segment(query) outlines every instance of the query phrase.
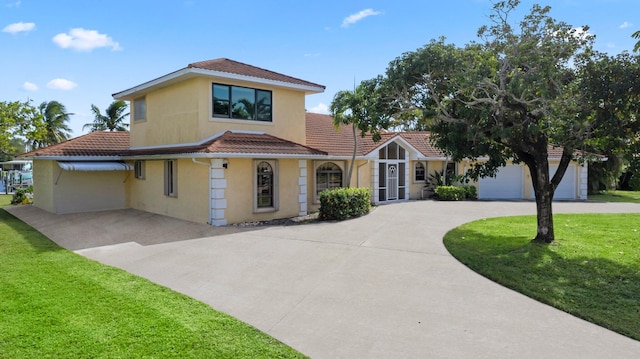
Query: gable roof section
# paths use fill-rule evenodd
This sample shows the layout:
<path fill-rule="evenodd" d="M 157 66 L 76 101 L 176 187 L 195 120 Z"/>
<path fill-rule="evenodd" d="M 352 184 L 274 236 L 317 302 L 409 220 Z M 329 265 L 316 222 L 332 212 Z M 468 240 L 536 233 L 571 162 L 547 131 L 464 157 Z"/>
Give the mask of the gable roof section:
<path fill-rule="evenodd" d="M 333 124 L 333 118 L 329 115 L 310 113 L 306 113 L 306 129 L 307 145 L 322 150 L 333 156 L 351 156 L 353 152 L 353 129 L 352 125 L 341 125 L 340 130 L 336 130 Z M 437 158 L 444 158 L 444 154 L 429 143 L 429 132 L 385 132 L 381 133 L 381 140 L 377 142 L 373 141 L 372 135 L 366 134 L 363 138 L 357 130 L 358 144 L 356 156 L 366 156 L 383 145 L 397 138 L 400 138 L 413 147 L 424 157 Z"/>
<path fill-rule="evenodd" d="M 306 93 L 319 93 L 324 92 L 325 86 L 268 70 L 243 63 L 225 58 L 197 62 L 189 64 L 184 68 L 112 95 L 115 99 L 124 100 L 130 100 L 144 95 L 145 93 L 177 83 L 192 78 L 202 76 L 216 78 L 246 81 L 252 83 L 281 87 L 303 91 Z"/>

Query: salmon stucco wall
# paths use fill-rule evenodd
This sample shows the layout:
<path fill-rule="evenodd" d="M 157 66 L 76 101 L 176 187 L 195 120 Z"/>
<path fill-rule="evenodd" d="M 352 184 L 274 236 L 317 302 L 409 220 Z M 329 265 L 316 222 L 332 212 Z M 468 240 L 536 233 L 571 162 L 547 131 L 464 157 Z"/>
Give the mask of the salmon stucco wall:
<path fill-rule="evenodd" d="M 200 223 L 207 223 L 209 219 L 209 177 L 208 166 L 197 164 L 190 159 L 177 159 L 177 197 L 171 197 L 164 195 L 164 160 L 150 160 L 144 161 L 145 173 L 145 179 L 136 179 L 131 176 L 129 188 L 129 207 L 136 209 L 169 216 Z"/>
<path fill-rule="evenodd" d="M 265 132 L 278 137 L 302 144 L 306 143 L 305 126 L 305 92 L 235 80 L 220 79 L 212 77 L 206 78 L 200 77 L 186 80 L 151 92 L 145 95 L 146 109 L 146 120 L 133 121 L 133 113 L 131 113 L 131 147 L 142 147 L 186 143 L 194 143 L 228 130 Z M 272 91 L 273 122 L 228 119 L 213 117 L 212 110 L 212 83 L 249 87 Z M 134 107 L 135 99 L 130 105 Z"/>

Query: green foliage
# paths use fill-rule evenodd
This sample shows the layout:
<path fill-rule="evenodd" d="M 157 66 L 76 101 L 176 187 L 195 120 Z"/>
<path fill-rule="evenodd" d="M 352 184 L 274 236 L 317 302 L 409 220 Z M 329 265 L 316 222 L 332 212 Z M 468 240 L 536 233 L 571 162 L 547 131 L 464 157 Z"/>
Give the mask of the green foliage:
<path fill-rule="evenodd" d="M 467 191 L 463 187 L 453 186 L 448 186 L 439 186 L 435 188 L 435 195 L 438 200 L 447 201 L 457 201 L 465 199 Z"/>
<path fill-rule="evenodd" d="M 320 204 L 319 219 L 324 220 L 342 220 L 350 218 L 357 217 L 367 214 L 370 210 L 371 206 L 371 194 L 369 189 L 365 188 L 337 188 L 339 189 L 326 190 L 320 193 Z"/>
<path fill-rule="evenodd" d="M 607 191 L 603 191 L 597 194 L 588 195 L 590 200 L 609 202 L 621 202 L 640 203 L 640 191 L 634 191 L 612 190 Z"/>
<path fill-rule="evenodd" d="M 91 110 L 94 116 L 94 122 L 83 125 L 83 129 L 89 129 L 93 132 L 98 131 L 126 131 L 129 126 L 127 122 L 129 113 L 125 113 L 128 106 L 126 102 L 122 100 L 116 100 L 111 103 L 105 111 L 104 116 L 98 107 L 92 104 L 91 106 Z"/>
<path fill-rule="evenodd" d="M 103 265 L 61 248 L 38 232 L 0 209 L 0 272 L 2 276 L 0 297 L 0 358 L 304 358 L 301 354 L 254 328 L 207 305 L 119 269 Z"/>
<path fill-rule="evenodd" d="M 446 201 L 458 201 L 468 199 L 477 199 L 477 190 L 475 186 L 469 185 L 456 186 L 448 185 L 442 185 L 435 187 L 435 198 L 439 200 Z"/>
<path fill-rule="evenodd" d="M 531 216 L 492 218 L 469 223 L 452 230 L 444 237 L 444 244 L 451 254 L 473 270 L 494 281 L 542 302 L 632 338 L 640 341 L 640 322 L 637 317 L 640 312 L 640 250 L 640 214 L 567 214 L 555 216 L 557 233 L 555 246 L 542 246 L 531 241 L 536 218 Z"/>
<path fill-rule="evenodd" d="M 29 142 L 39 141 L 43 139 L 45 134 L 42 114 L 32 104 L 32 100 L 22 102 L 18 101 L 6 102 L 0 102 L 0 155 L 4 158 L 10 157 L 23 150 L 17 148 L 17 145 L 22 142 L 22 137 Z"/>
<path fill-rule="evenodd" d="M 17 188 L 14 193 L 12 197 L 11 204 L 17 205 L 18 204 L 31 204 L 33 201 L 33 186 L 29 186 L 28 188 Z"/>
<path fill-rule="evenodd" d="M 64 105 L 57 101 L 52 101 L 48 102 L 42 102 L 38 108 L 42 117 L 43 125 L 42 129 L 43 133 L 42 137 L 32 141 L 33 148 L 41 148 L 65 141 L 71 137 L 71 130 L 67 124 L 70 118 L 69 116 L 74 114 L 72 113 L 68 113 Z"/>

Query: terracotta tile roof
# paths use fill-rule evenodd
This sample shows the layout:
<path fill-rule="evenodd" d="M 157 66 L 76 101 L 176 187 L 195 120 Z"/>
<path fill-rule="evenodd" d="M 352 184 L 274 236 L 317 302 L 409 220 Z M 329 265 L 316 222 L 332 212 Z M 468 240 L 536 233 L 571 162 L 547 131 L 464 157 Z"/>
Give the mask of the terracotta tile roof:
<path fill-rule="evenodd" d="M 30 152 L 20 155 L 20 157 L 62 156 L 120 156 L 129 149 L 129 132 L 121 131 L 110 132 L 102 131 L 96 131 L 67 141 L 44 148 L 34 150 Z"/>
<path fill-rule="evenodd" d="M 293 77 L 268 70 L 250 65 L 225 58 L 216 59 L 192 63 L 188 65 L 188 68 L 197 68 L 235 74 L 259 78 L 289 83 L 306 86 L 325 88 L 325 86 L 303 80 Z"/>
<path fill-rule="evenodd" d="M 353 152 L 353 137 L 351 125 L 342 125 L 339 131 L 334 128 L 333 123 L 333 118 L 329 115 L 310 113 L 306 113 L 306 127 L 307 145 L 324 151 L 335 156 L 350 156 Z M 358 132 L 358 144 L 357 155 L 362 156 L 366 155 L 382 145 L 397 137 L 401 137 L 419 151 L 424 157 L 435 157 L 440 158 L 444 157 L 443 153 L 432 146 L 429 142 L 429 132 L 386 132 L 381 134 L 381 141 L 374 142 L 371 135 L 367 135 L 361 138 Z"/>
<path fill-rule="evenodd" d="M 268 134 L 250 133 L 239 133 L 228 131 L 220 136 L 212 139 L 201 144 L 190 146 L 182 146 L 142 149 L 134 149 L 127 152 L 128 156 L 160 155 L 171 154 L 204 153 L 225 153 L 248 154 L 291 155 L 302 155 L 306 156 L 310 155 L 325 156 L 325 152 L 273 136 Z"/>

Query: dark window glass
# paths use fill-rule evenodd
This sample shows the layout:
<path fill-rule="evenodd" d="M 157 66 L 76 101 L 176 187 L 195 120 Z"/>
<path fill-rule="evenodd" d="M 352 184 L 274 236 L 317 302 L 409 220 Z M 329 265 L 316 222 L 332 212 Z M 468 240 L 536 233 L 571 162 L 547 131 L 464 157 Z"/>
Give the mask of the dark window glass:
<path fill-rule="evenodd" d="M 257 208 L 267 208 L 274 206 L 273 186 L 274 188 L 274 175 L 272 166 L 266 162 L 260 162 L 257 166 Z"/>
<path fill-rule="evenodd" d="M 420 162 L 417 162 L 415 166 L 415 181 L 423 181 L 426 179 L 425 174 L 426 171 L 425 170 L 424 164 Z"/>
<path fill-rule="evenodd" d="M 331 162 L 328 162 L 319 167 L 316 172 L 316 191 L 318 195 L 324 190 L 338 188 L 342 187 L 342 170 L 335 164 Z"/>
<path fill-rule="evenodd" d="M 213 117 L 225 117 L 235 119 L 253 120 L 262 121 L 272 121 L 272 91 L 258 90 L 251 88 L 236 86 L 213 84 Z"/>
<path fill-rule="evenodd" d="M 232 118 L 239 119 L 246 119 L 251 120 L 255 119 L 255 101 L 256 91 L 253 89 L 233 86 L 231 95 L 232 101 Z"/>

